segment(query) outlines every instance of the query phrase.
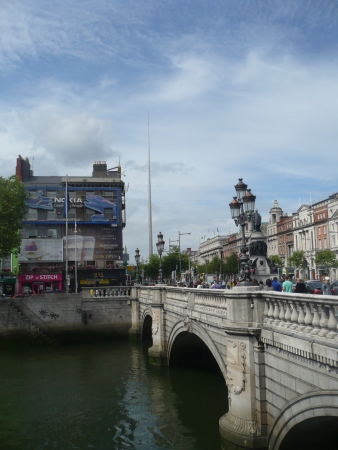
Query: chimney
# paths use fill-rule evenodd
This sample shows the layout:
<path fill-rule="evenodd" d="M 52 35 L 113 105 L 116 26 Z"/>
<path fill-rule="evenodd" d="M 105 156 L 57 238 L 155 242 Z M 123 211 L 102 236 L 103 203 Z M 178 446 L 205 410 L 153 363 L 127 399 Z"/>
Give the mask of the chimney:
<path fill-rule="evenodd" d="M 107 178 L 107 165 L 106 161 L 95 161 L 93 165 L 93 170 L 92 177 L 97 178 Z"/>
<path fill-rule="evenodd" d="M 28 158 L 24 159 L 23 159 L 20 154 L 17 159 L 16 171 L 16 175 L 19 180 L 19 181 L 23 182 L 28 180 L 31 174 L 31 167 Z"/>

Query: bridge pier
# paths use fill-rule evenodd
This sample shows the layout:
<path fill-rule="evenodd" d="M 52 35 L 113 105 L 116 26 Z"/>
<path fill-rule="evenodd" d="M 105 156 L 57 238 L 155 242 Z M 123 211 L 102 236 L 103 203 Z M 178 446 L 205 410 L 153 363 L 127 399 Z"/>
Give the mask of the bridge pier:
<path fill-rule="evenodd" d="M 135 288 L 136 292 L 136 298 L 131 297 L 130 299 L 131 307 L 131 321 L 132 325 L 130 329 L 129 330 L 129 335 L 130 339 L 134 340 L 138 340 L 140 338 L 141 334 L 140 322 L 139 313 L 139 302 L 137 290 Z M 135 293 L 133 288 L 133 294 Z"/>
<path fill-rule="evenodd" d="M 235 330 L 227 331 L 227 368 L 226 383 L 228 388 L 229 412 L 220 418 L 219 429 L 221 435 L 222 447 L 224 450 L 229 448 L 229 442 L 232 444 L 234 449 L 267 448 L 267 441 L 266 436 L 262 435 L 262 430 L 257 415 L 255 369 L 255 353 L 254 348 L 257 343 L 257 339 L 254 334 L 250 336 L 243 334 L 238 330 L 239 334 L 234 334 Z"/>
<path fill-rule="evenodd" d="M 166 347 L 165 332 L 165 325 L 164 299 L 166 291 L 163 287 L 155 287 L 154 291 L 153 291 L 151 308 L 152 310 L 152 335 L 153 345 L 149 348 L 148 352 L 149 358 L 149 364 L 156 366 L 167 366 L 168 364 Z"/>
<path fill-rule="evenodd" d="M 235 450 L 252 448 L 261 449 L 267 448 L 266 430 L 262 428 L 260 403 L 257 399 L 256 389 L 260 379 L 256 375 L 256 370 L 263 355 L 259 344 L 260 324 L 261 305 L 250 294 L 255 294 L 255 288 L 244 287 L 238 290 L 238 297 L 228 299 L 228 326 L 225 326 L 227 355 L 227 368 L 226 383 L 228 388 L 229 412 L 220 418 L 219 426 L 223 450 L 228 449 L 230 442 Z"/>

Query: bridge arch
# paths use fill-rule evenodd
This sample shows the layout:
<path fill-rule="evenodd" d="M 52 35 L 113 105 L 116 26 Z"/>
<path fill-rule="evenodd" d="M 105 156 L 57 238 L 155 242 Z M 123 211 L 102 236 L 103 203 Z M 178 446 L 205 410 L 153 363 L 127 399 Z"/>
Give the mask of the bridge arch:
<path fill-rule="evenodd" d="M 283 441 L 294 427 L 310 419 L 328 418 L 329 417 L 337 419 L 338 391 L 324 390 L 304 394 L 288 404 L 280 413 L 273 425 L 269 438 L 269 450 L 278 450 L 283 447 L 282 445 Z"/>
<path fill-rule="evenodd" d="M 153 317 L 152 310 L 147 308 L 143 311 L 140 323 L 141 329 L 141 339 L 152 339 L 152 323 Z"/>
<path fill-rule="evenodd" d="M 202 342 L 206 345 L 213 356 L 219 367 L 225 380 L 226 378 L 226 366 L 224 361 L 218 349 L 210 336 L 206 330 L 199 324 L 193 321 L 189 320 L 181 320 L 175 324 L 170 333 L 168 338 L 167 345 L 167 356 L 169 366 L 170 364 L 170 358 L 173 345 L 175 340 L 179 334 L 184 332 L 188 332 L 192 333 L 201 339 Z"/>

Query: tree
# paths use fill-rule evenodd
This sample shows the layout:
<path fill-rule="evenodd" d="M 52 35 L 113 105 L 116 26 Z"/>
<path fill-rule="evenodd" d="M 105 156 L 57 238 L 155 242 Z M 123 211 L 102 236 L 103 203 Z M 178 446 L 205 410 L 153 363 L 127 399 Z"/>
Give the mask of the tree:
<path fill-rule="evenodd" d="M 238 269 L 239 261 L 238 256 L 236 252 L 234 252 L 226 259 L 224 273 L 228 274 L 226 275 L 236 274 L 238 273 Z"/>
<path fill-rule="evenodd" d="M 27 210 L 26 201 L 27 197 L 25 187 L 15 176 L 7 178 L 0 177 L 0 229 L 1 233 L 0 248 L 0 258 L 5 257 L 13 253 L 18 253 L 21 243 L 21 236 L 19 231 L 22 227 L 22 220 Z"/>
<path fill-rule="evenodd" d="M 159 256 L 156 254 L 152 254 L 149 259 L 149 262 L 146 264 L 144 264 L 144 273 L 146 277 L 150 277 L 151 279 L 155 279 L 158 277 L 159 273 Z"/>
<path fill-rule="evenodd" d="M 268 259 L 273 262 L 276 267 L 280 268 L 284 267 L 284 263 L 281 258 L 277 255 L 270 255 Z"/>
<path fill-rule="evenodd" d="M 337 268 L 338 266 L 338 261 L 337 261 L 335 252 L 332 251 L 328 249 L 327 249 L 319 251 L 316 255 L 315 260 L 315 262 L 316 266 L 322 268 Z"/>
<path fill-rule="evenodd" d="M 162 258 L 163 274 L 164 278 L 171 278 L 171 275 L 173 271 L 179 270 L 179 250 L 178 246 L 172 246 L 169 251 L 167 255 L 166 255 Z M 182 261 L 181 259 L 181 263 L 182 265 Z M 183 256 L 182 254 L 181 257 Z"/>
<path fill-rule="evenodd" d="M 303 268 L 307 267 L 307 263 L 303 249 L 299 251 L 295 251 L 291 257 L 289 259 L 289 264 L 297 268 Z"/>

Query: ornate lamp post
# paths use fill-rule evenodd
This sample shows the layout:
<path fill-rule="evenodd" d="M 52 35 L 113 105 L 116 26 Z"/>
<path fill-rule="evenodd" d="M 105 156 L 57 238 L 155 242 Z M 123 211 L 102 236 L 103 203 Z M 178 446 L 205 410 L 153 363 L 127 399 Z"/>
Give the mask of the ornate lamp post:
<path fill-rule="evenodd" d="M 163 239 L 163 235 L 160 231 L 157 237 L 158 237 L 158 241 L 156 244 L 156 245 L 160 260 L 159 273 L 159 283 L 161 284 L 163 283 L 163 279 L 162 260 L 162 255 L 164 248 L 165 241 Z"/>
<path fill-rule="evenodd" d="M 247 184 L 243 183 L 243 179 L 241 177 L 235 187 L 237 195 L 229 205 L 233 219 L 234 219 L 236 226 L 240 225 L 242 229 L 242 241 L 240 261 L 241 269 L 239 277 L 239 281 L 242 286 L 251 285 L 251 265 L 249 262 L 248 248 L 246 244 L 245 231 L 246 226 L 251 220 L 253 212 L 254 212 L 256 196 L 252 194 L 250 189 L 247 189 Z"/>
<path fill-rule="evenodd" d="M 135 251 L 136 270 L 136 282 L 139 283 L 139 273 L 138 269 L 140 258 L 140 253 L 138 247 Z"/>

